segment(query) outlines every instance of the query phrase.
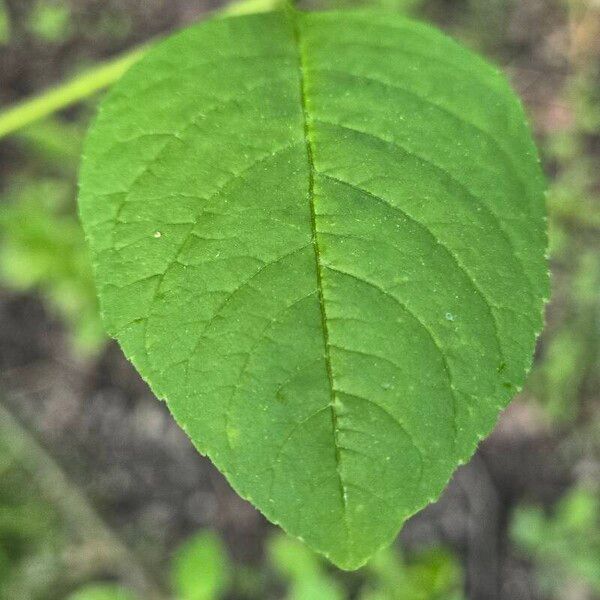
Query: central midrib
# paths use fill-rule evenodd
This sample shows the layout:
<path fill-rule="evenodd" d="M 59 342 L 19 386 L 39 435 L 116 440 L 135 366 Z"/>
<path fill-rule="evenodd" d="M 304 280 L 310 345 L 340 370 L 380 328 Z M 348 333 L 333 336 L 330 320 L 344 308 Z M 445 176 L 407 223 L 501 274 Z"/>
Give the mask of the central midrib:
<path fill-rule="evenodd" d="M 301 31 L 298 22 L 298 12 L 293 8 L 289 11 L 293 24 L 294 38 L 297 48 L 298 56 L 300 87 L 300 99 L 302 111 L 309 175 L 308 195 L 311 215 L 312 239 L 314 251 L 318 295 L 324 339 L 324 354 L 330 390 L 330 406 L 335 453 L 336 469 L 339 482 L 340 493 L 347 533 L 349 535 L 350 531 L 347 522 L 347 490 L 342 477 L 340 447 L 338 439 L 338 417 L 335 402 L 335 387 L 330 352 L 329 332 L 328 327 L 322 280 L 322 270 L 316 222 L 316 216 L 314 190 L 316 169 L 315 170 L 312 136 L 312 121 L 308 107 L 308 99 L 306 85 L 305 49 L 302 40 Z"/>

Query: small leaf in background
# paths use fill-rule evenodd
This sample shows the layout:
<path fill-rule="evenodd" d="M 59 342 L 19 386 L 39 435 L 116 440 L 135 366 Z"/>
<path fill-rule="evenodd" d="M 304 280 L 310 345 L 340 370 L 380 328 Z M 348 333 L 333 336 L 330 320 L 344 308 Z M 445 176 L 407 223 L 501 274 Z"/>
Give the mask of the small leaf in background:
<path fill-rule="evenodd" d="M 10 39 L 10 22 L 8 13 L 4 3 L 4 0 L 0 0 L 0 44 L 6 44 Z"/>
<path fill-rule="evenodd" d="M 345 569 L 356 569 L 394 538 L 405 520 L 439 495 L 455 468 L 470 458 L 480 440 L 492 430 L 500 412 L 522 386 L 531 363 L 548 288 L 543 177 L 521 105 L 499 71 L 433 29 L 388 12 L 354 11 L 302 13 L 291 10 L 203 22 L 158 45 L 118 83 L 105 101 L 86 144 L 81 175 L 80 211 L 92 252 L 105 326 L 200 450 L 214 461 L 237 491 L 270 518 Z"/>
<path fill-rule="evenodd" d="M 288 600 L 341 600 L 345 597 L 341 585 L 328 575 L 324 567 L 322 559 L 299 541 L 282 535 L 275 535 L 270 539 L 268 551 L 270 560 L 278 573 L 290 587 L 287 596 Z"/>
<path fill-rule="evenodd" d="M 92 584 L 75 592 L 69 596 L 67 600 L 139 600 L 137 597 L 126 589 L 117 585 L 107 584 Z"/>
<path fill-rule="evenodd" d="M 570 582 L 577 581 L 583 583 L 596 593 L 600 595 L 600 499 L 594 491 L 582 488 L 572 490 L 560 501 L 551 515 L 547 516 L 541 508 L 531 507 L 520 507 L 515 514 L 511 528 L 513 539 L 535 560 L 541 585 L 549 592 L 559 593 L 559 597 L 567 597 L 566 593 Z"/>
<path fill-rule="evenodd" d="M 367 574 L 367 583 L 360 596 L 360 600 L 462 600 L 463 578 L 461 567 L 454 557 L 441 549 L 433 549 L 419 554 L 408 561 L 392 548 L 381 550 L 365 567 Z"/>
<path fill-rule="evenodd" d="M 56 42 L 66 37 L 70 33 L 71 17 L 71 11 L 67 3 L 63 1 L 38 0 L 31 11 L 29 18 L 29 29 L 41 39 L 51 42 Z"/>
<path fill-rule="evenodd" d="M 80 226 L 71 208 L 74 194 L 73 185 L 63 179 L 47 178 L 31 180 L 12 178 L 4 202 L 0 206 L 0 282 L 9 288 L 21 292 L 35 290 L 46 300 L 51 310 L 61 316 L 67 323 L 76 352 L 89 355 L 101 348 L 106 338 L 100 323 L 89 258 Z"/>
<path fill-rule="evenodd" d="M 172 566 L 172 586 L 178 600 L 216 600 L 224 594 L 230 586 L 232 574 L 227 552 L 222 542 L 215 534 L 208 532 L 202 532 L 189 540 L 178 549 L 173 559 Z"/>

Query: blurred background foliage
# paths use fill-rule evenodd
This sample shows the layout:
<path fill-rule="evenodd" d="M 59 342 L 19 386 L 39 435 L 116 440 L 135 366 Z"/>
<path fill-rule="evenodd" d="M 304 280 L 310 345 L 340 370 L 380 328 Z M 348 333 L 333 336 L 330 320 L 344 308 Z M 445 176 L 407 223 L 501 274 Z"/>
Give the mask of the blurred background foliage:
<path fill-rule="evenodd" d="M 515 513 L 512 525 L 512 536 L 518 544 L 538 562 L 540 583 L 547 593 L 561 597 L 568 597 L 570 588 L 576 587 L 582 582 L 586 582 L 593 594 L 600 594 L 600 533 L 598 526 L 600 519 L 600 499 L 591 489 L 575 488 L 570 491 L 558 502 L 553 515 L 547 516 L 539 507 L 522 507 Z"/>
<path fill-rule="evenodd" d="M 122 483 L 83 486 L 89 464 L 103 460 L 102 440 L 114 432 L 91 436 L 90 416 L 116 409 L 133 416 L 120 434 L 129 440 L 135 427 L 144 429 L 143 440 L 165 436 L 149 406 L 153 399 L 138 389 L 129 370 L 113 387 L 126 389 L 113 406 L 90 400 L 121 363 L 102 332 L 84 239 L 76 214 L 76 178 L 83 137 L 99 96 L 95 94 L 0 140 L 0 321 L 6 342 L 1 344 L 0 413 L 0 600 L 142 600 L 148 599 L 209 600 L 223 598 L 318 600 L 458 600 L 465 598 L 589 600 L 600 598 L 600 334 L 600 4 L 593 0 L 307 0 L 304 5 L 316 9 L 369 5 L 400 12 L 431 21 L 503 67 L 521 95 L 532 120 L 548 179 L 549 230 L 553 293 L 530 381 L 481 453 L 493 480 L 498 529 L 490 544 L 502 565 L 496 574 L 476 573 L 477 557 L 451 526 L 430 535 L 418 534 L 381 553 L 356 574 L 337 572 L 302 545 L 260 522 L 257 529 L 259 556 L 241 552 L 245 533 L 230 535 L 213 513 L 194 528 L 169 505 L 175 533 L 151 538 L 132 516 L 134 504 L 148 507 Z M 0 101 L 5 108 L 176 27 L 184 25 L 219 3 L 193 1 L 0 0 Z M 68 364 L 66 372 L 81 371 L 86 374 L 74 400 L 85 408 L 73 409 L 67 396 L 52 401 L 51 412 L 42 412 L 31 379 L 39 362 L 51 365 L 49 380 L 64 377 L 55 365 Z M 522 483 L 507 483 L 497 474 L 517 440 L 528 451 L 546 455 L 544 477 L 558 480 L 542 492 L 527 483 L 532 474 L 518 463 L 506 471 Z M 451 522 L 460 521 L 462 508 L 453 503 L 452 486 L 440 504 Z M 206 505 L 230 498 L 219 479 L 202 498 Z M 414 527 L 430 528 L 444 518 L 424 511 Z M 47 425 L 60 412 L 77 415 L 60 427 Z M 484 484 L 477 478 L 467 485 L 467 496 Z M 32 338 L 43 350 L 31 350 L 27 325 L 31 320 Z M 157 451 L 148 443 L 151 469 Z M 217 478 L 204 461 L 199 469 Z M 175 471 L 200 457 L 188 457 Z M 71 446 L 70 438 L 82 439 L 80 446 Z M 177 437 L 175 448 L 187 446 Z"/>

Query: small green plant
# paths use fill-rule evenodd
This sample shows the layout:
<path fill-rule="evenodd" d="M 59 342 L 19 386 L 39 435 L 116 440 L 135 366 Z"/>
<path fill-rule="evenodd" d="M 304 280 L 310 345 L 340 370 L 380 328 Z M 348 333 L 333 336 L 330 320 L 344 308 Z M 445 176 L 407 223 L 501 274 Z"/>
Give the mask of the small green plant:
<path fill-rule="evenodd" d="M 360 572 L 362 580 L 357 596 L 358 600 L 462 600 L 462 570 L 452 555 L 438 548 L 422 552 L 408 560 L 404 558 L 393 548 L 387 548 L 378 552 Z M 270 559 L 279 574 L 289 584 L 287 600 L 343 600 L 348 597 L 347 591 L 326 567 L 322 559 L 299 542 L 291 538 L 278 535 L 271 539 L 269 550 Z"/>
<path fill-rule="evenodd" d="M 179 600 L 213 600 L 220 597 L 230 587 L 232 575 L 226 551 L 218 537 L 210 533 L 202 533 L 194 537 L 178 550 L 173 560 L 172 567 L 172 586 L 176 593 Z"/>
<path fill-rule="evenodd" d="M 559 598 L 567 598 L 569 585 L 575 582 L 582 583 L 590 589 L 591 593 L 600 594 L 600 501 L 597 494 L 584 488 L 574 488 L 560 501 L 551 515 L 546 515 L 540 507 L 520 507 L 516 513 L 512 523 L 512 537 L 535 560 L 541 585 L 547 592 L 557 594 Z"/>
<path fill-rule="evenodd" d="M 271 562 L 282 579 L 289 584 L 287 600 L 342 600 L 346 596 L 341 586 L 326 570 L 320 557 L 314 553 L 304 545 L 292 538 L 280 535 L 276 535 L 271 538 L 269 546 L 269 554 Z"/>
<path fill-rule="evenodd" d="M 360 600 L 462 600 L 463 578 L 462 570 L 453 556 L 440 548 L 432 549 L 422 552 L 409 560 L 404 559 L 398 554 L 389 548 L 381 551 L 367 564 L 366 570 L 369 575 L 363 590 L 360 596 Z"/>
<path fill-rule="evenodd" d="M 232 571 L 227 554 L 219 538 L 211 532 L 201 532 L 193 536 L 178 549 L 171 562 L 171 586 L 174 600 L 220 600 L 231 587 Z M 108 584 L 96 583 L 81 588 L 69 596 L 68 600 L 141 600 L 138 595 L 116 584 Z"/>
<path fill-rule="evenodd" d="M 0 278 L 4 285 L 18 291 L 37 290 L 45 299 L 51 311 L 61 316 L 69 327 L 76 352 L 80 354 L 89 354 L 100 348 L 106 338 L 101 326 L 89 259 L 81 229 L 71 208 L 74 197 L 73 185 L 61 178 L 49 177 L 32 181 L 25 177 L 11 180 L 11 186 L 5 194 L 5 203 L 0 206 Z"/>
<path fill-rule="evenodd" d="M 392 540 L 406 518 L 437 497 L 455 468 L 470 458 L 479 440 L 490 432 L 500 411 L 521 387 L 530 364 L 548 290 L 543 176 L 520 104 L 499 72 L 433 29 L 386 12 L 362 11 L 304 13 L 289 7 L 268 14 L 218 19 L 193 27 L 158 45 L 122 79 L 105 100 L 86 144 L 81 177 L 80 212 L 92 252 L 105 326 L 202 453 L 210 457 L 240 494 L 254 503 L 266 516 L 344 569 L 356 569 Z"/>
<path fill-rule="evenodd" d="M 419 553 L 407 560 L 391 547 L 378 552 L 359 573 L 354 585 L 359 588 L 357 594 L 351 595 L 341 573 L 325 563 L 324 559 L 297 540 L 281 534 L 271 536 L 267 547 L 268 561 L 276 577 L 284 586 L 283 598 L 287 600 L 345 600 L 353 596 L 360 600 L 462 600 L 462 571 L 452 555 L 438 548 Z M 271 593 L 259 585 L 251 592 L 243 592 L 243 568 L 232 565 L 220 539 L 212 532 L 201 532 L 191 538 L 178 549 L 170 565 L 172 599 L 177 600 L 220 600 L 230 595 L 261 599 L 271 597 Z M 68 600 L 140 600 L 137 595 L 116 584 L 91 584 L 81 588 L 69 596 Z"/>
<path fill-rule="evenodd" d="M 38 0 L 34 5 L 29 17 L 29 29 L 40 38 L 52 42 L 57 41 L 66 37 L 69 34 L 71 14 L 68 4 L 63 1 L 51 2 L 47 0 Z"/>

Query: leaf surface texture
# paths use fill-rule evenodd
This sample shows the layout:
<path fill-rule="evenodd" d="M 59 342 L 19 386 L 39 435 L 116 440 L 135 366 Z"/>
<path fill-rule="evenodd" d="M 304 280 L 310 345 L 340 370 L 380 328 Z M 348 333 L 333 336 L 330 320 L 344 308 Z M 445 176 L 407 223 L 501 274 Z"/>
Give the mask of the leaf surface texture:
<path fill-rule="evenodd" d="M 281 13 L 207 21 L 161 43 L 115 87 L 103 105 L 87 142 L 81 178 L 80 210 L 92 250 L 105 326 L 198 448 L 212 459 L 237 491 L 271 519 L 344 568 L 356 568 L 396 534 L 405 519 L 438 496 L 457 465 L 467 460 L 524 380 L 542 322 L 542 302 L 548 294 L 543 179 L 520 105 L 500 73 L 432 28 L 378 12 Z"/>

